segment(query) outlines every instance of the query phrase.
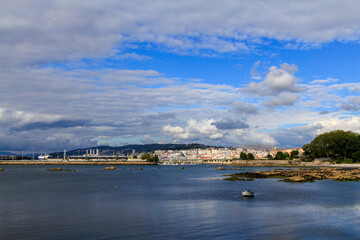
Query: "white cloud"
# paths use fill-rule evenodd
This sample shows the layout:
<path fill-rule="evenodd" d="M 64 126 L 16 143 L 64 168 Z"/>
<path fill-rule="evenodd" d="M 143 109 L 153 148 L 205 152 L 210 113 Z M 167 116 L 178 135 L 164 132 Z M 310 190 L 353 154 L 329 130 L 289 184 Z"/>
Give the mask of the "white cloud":
<path fill-rule="evenodd" d="M 323 127 L 321 133 L 328 132 L 330 131 L 339 129 L 347 131 L 354 131 L 360 133 L 360 118 L 358 117 L 352 116 L 354 117 L 338 118 L 332 118 L 324 120 L 320 122 L 319 122 Z"/>
<path fill-rule="evenodd" d="M 142 55 L 140 55 L 136 53 L 124 53 L 126 54 L 121 54 L 117 55 L 111 59 L 121 59 L 119 60 L 126 59 L 143 60 L 151 60 L 152 58 L 153 57 Z"/>
<path fill-rule="evenodd" d="M 333 83 L 339 81 L 339 79 L 329 78 L 325 78 L 327 79 L 319 79 L 311 81 L 310 84 L 322 84 Z"/>
<path fill-rule="evenodd" d="M 221 1 L 216 0 L 206 1 L 200 0 L 194 1 L 187 0 L 178 2 L 162 0 L 150 1 L 111 1 L 101 2 L 90 0 L 85 3 L 64 0 L 60 1 L 35 2 L 23 0 L 17 1 L 2 1 L 0 13 L 0 57 L 3 67 L 15 64 L 42 64 L 42 63 L 95 57 L 112 56 L 120 49 L 124 49 L 129 44 L 147 42 L 155 44 L 161 48 L 177 52 L 182 54 L 187 51 L 198 53 L 202 51 L 206 54 L 244 51 L 256 47 L 257 42 L 262 39 L 275 39 L 283 41 L 287 44 L 294 44 L 302 46 L 310 46 L 333 41 L 358 41 L 360 34 L 360 17 L 358 13 L 359 3 L 350 0 L 340 1 L 290 1 L 278 0 L 267 2 L 258 0 L 250 1 L 232 1 L 225 4 Z"/>
<path fill-rule="evenodd" d="M 272 97 L 270 100 L 264 103 L 264 106 L 270 107 L 283 106 L 291 106 L 295 104 L 299 99 L 299 96 L 295 94 L 291 93 L 282 93 L 277 96 Z"/>
<path fill-rule="evenodd" d="M 244 144 L 259 144 L 274 145 L 278 144 L 277 140 L 269 135 L 269 133 L 256 131 L 255 129 L 247 129 L 245 130 L 237 130 L 231 133 L 227 137 L 227 142 L 231 142 L 239 144 L 239 145 Z"/>
<path fill-rule="evenodd" d="M 261 95 L 265 95 L 267 96 L 276 95 L 283 92 L 294 92 L 292 93 L 304 91 L 305 89 L 297 84 L 298 80 L 293 74 L 297 71 L 297 66 L 293 64 L 291 65 L 285 63 L 281 65 L 281 69 L 275 66 L 270 67 L 269 72 L 265 77 L 264 81 L 258 83 L 254 82 L 250 82 L 247 87 L 248 91 Z"/>
<path fill-rule="evenodd" d="M 219 131 L 213 123 L 216 121 L 212 119 L 205 119 L 201 121 L 197 121 L 197 120 L 192 119 L 187 122 L 187 124 L 185 128 L 184 128 L 177 126 L 172 127 L 174 126 L 167 125 L 162 128 L 162 130 L 164 133 L 169 135 L 174 138 L 185 139 L 196 139 L 203 138 L 216 139 L 224 137 L 220 130 Z"/>
<path fill-rule="evenodd" d="M 250 72 L 252 79 L 256 80 L 260 80 L 261 79 L 261 75 L 258 71 L 258 69 L 260 65 L 261 61 L 260 63 L 260 60 L 259 60 L 255 62 L 252 67 Z"/>
<path fill-rule="evenodd" d="M 286 124 L 319 122 L 341 108 L 354 111 L 360 108 L 356 99 L 344 98 L 339 92 L 343 90 L 359 92 L 360 83 L 334 84 L 336 79 L 317 79 L 307 86 L 307 92 L 294 75 L 298 66 L 286 64 L 271 67 L 262 82 L 251 82 L 245 90 L 251 90 L 255 95 L 246 95 L 234 86 L 188 81 L 165 75 L 155 69 L 142 70 L 103 68 L 113 60 L 131 59 L 140 61 L 152 58 L 135 52 L 137 48 L 153 50 L 171 51 L 180 54 L 225 55 L 235 53 L 239 55 L 255 50 L 267 41 L 278 40 L 280 45 L 294 45 L 298 48 L 319 47 L 323 43 L 337 41 L 359 41 L 360 25 L 359 4 L 352 1 L 291 1 L 277 0 L 269 2 L 259 1 L 232 1 L 225 3 L 216 0 L 204 1 L 199 0 L 169 1 L 165 0 L 145 1 L 111 1 L 102 2 L 91 0 L 84 2 L 60 0 L 38 2 L 20 0 L 15 1 L 2 1 L 0 11 L 0 83 L 3 91 L 0 95 L 0 148 L 28 148 L 44 146 L 51 148 L 72 148 L 99 143 L 95 139 L 104 139 L 110 142 L 117 138 L 130 136 L 148 141 L 163 140 L 160 135 L 161 130 L 173 138 L 185 140 L 202 140 L 221 145 L 252 142 L 277 143 L 277 138 L 268 133 Z M 280 113 L 274 109 L 270 112 L 262 106 L 291 106 L 299 100 L 298 92 L 303 92 L 297 111 L 284 110 Z M 260 80 L 263 75 L 258 66 L 264 63 L 257 61 L 250 73 L 254 79 Z M 318 112 L 326 110 L 331 113 L 319 116 Z M 316 105 L 324 108 L 314 110 Z M 93 65 L 86 65 L 92 60 Z"/>
<path fill-rule="evenodd" d="M 171 126 L 167 125 L 162 128 L 163 132 L 169 136 L 176 139 L 189 141 L 196 140 L 200 140 L 201 142 L 208 143 L 223 145 L 223 144 L 230 145 L 236 145 L 250 143 L 255 143 L 268 144 L 273 145 L 279 143 L 268 134 L 264 132 L 259 132 L 252 128 L 252 129 L 247 125 L 245 126 L 243 121 L 239 127 L 239 122 L 232 120 L 228 119 L 216 121 L 213 119 L 204 119 L 199 121 L 193 120 L 188 121 L 185 127 Z M 226 123 L 226 127 L 222 126 Z"/>

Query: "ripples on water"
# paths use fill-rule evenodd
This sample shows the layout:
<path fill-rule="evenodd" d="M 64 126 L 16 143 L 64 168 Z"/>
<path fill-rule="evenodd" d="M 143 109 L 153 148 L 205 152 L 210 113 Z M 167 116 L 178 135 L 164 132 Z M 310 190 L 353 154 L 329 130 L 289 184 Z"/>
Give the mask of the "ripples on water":
<path fill-rule="evenodd" d="M 104 171 L 102 166 L 69 166 L 74 172 L 45 172 L 46 166 L 5 166 L 5 171 L 0 173 L 0 239 L 360 239 L 360 182 L 337 182 L 326 180 L 300 184 L 279 182 L 275 179 L 260 179 L 250 182 L 233 182 L 220 180 L 223 174 L 232 173 L 240 171 L 217 171 L 214 166 L 185 166 L 185 170 L 180 170 L 178 166 L 145 166 L 143 171 L 128 170 L 134 167 L 120 166 L 114 171 Z M 252 199 L 243 199 L 240 195 L 244 188 L 254 189 L 256 196 Z"/>

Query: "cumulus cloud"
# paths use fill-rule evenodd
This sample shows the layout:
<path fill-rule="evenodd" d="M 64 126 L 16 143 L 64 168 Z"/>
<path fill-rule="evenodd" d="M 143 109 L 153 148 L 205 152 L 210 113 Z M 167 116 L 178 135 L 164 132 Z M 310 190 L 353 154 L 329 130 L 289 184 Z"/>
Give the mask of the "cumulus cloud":
<path fill-rule="evenodd" d="M 194 140 L 199 140 L 204 143 L 208 144 L 227 145 L 237 145 L 251 143 L 256 143 L 274 145 L 278 143 L 276 140 L 267 133 L 263 132 L 255 131 L 257 130 L 248 126 L 245 122 L 231 119 L 223 119 L 215 121 L 214 119 L 204 119 L 199 121 L 193 120 L 189 120 L 185 127 L 167 125 L 162 128 L 163 132 L 172 138 L 176 139 L 183 142 L 190 142 Z"/>
<path fill-rule="evenodd" d="M 320 123 L 323 127 L 323 128 L 321 133 L 330 131 L 340 129 L 347 131 L 354 131 L 360 133 L 360 118 L 358 117 L 352 116 L 354 117 L 335 118 L 331 118 L 321 121 Z"/>
<path fill-rule="evenodd" d="M 184 128 L 177 126 L 173 126 L 167 125 L 162 128 L 162 130 L 164 133 L 169 135 L 174 138 L 187 139 L 191 140 L 192 139 L 199 139 L 204 138 L 215 139 L 222 138 L 223 134 L 217 128 L 213 123 L 216 121 L 212 119 L 205 119 L 201 121 L 197 121 L 197 120 L 192 119 L 187 122 L 187 126 Z"/>
<path fill-rule="evenodd" d="M 253 93 L 261 95 L 269 96 L 273 96 L 285 92 L 290 92 L 295 93 L 304 91 L 305 89 L 297 84 L 298 80 L 293 74 L 298 70 L 296 65 L 292 64 L 283 63 L 280 68 L 274 66 L 270 67 L 269 72 L 265 77 L 264 81 L 258 83 L 256 82 L 250 82 L 248 85 L 246 90 L 248 90 Z"/>

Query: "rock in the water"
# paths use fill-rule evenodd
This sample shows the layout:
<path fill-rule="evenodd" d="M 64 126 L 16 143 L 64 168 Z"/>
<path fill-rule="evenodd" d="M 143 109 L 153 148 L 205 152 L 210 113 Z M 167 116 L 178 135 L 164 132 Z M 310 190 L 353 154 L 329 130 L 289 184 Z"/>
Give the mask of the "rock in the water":
<path fill-rule="evenodd" d="M 308 181 L 308 180 L 301 176 L 295 176 L 291 177 L 284 179 L 285 182 L 304 182 Z"/>
<path fill-rule="evenodd" d="M 0 171 L 4 171 L 4 169 L 2 168 L 0 168 Z"/>
<path fill-rule="evenodd" d="M 216 168 L 216 170 L 226 170 L 226 168 L 221 167 L 217 167 L 219 168 Z"/>
<path fill-rule="evenodd" d="M 181 170 L 186 169 L 184 167 L 180 167 Z"/>
<path fill-rule="evenodd" d="M 50 169 L 45 169 L 48 171 L 63 171 L 63 169 L 61 168 L 54 168 Z"/>
<path fill-rule="evenodd" d="M 110 167 L 105 167 L 104 170 L 113 170 L 117 169 L 113 166 L 108 166 Z"/>
<path fill-rule="evenodd" d="M 225 178 L 222 180 L 231 181 L 254 181 L 254 179 L 250 178 L 246 178 L 231 176 L 232 177 Z"/>

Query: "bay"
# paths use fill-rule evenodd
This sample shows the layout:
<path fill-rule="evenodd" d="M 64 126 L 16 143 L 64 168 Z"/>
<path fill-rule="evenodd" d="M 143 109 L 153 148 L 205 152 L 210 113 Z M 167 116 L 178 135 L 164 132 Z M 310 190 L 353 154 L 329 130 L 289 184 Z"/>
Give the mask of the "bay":
<path fill-rule="evenodd" d="M 133 170 L 139 166 L 117 166 L 116 170 L 104 171 L 102 166 L 60 166 L 77 172 L 51 172 L 45 170 L 54 166 L 2 166 L 6 170 L 0 173 L 0 239 L 360 239 L 360 182 L 338 182 L 327 180 L 299 184 L 280 182 L 276 179 L 258 179 L 254 181 L 238 182 L 222 181 L 223 174 L 239 172 L 240 170 L 217 171 L 215 166 L 208 165 L 186 166 L 183 171 L 177 166 L 142 166 L 143 170 Z M 255 197 L 250 199 L 241 198 L 241 191 L 248 188 L 255 191 Z M 269 168 L 244 168 L 245 171 L 269 170 Z"/>

